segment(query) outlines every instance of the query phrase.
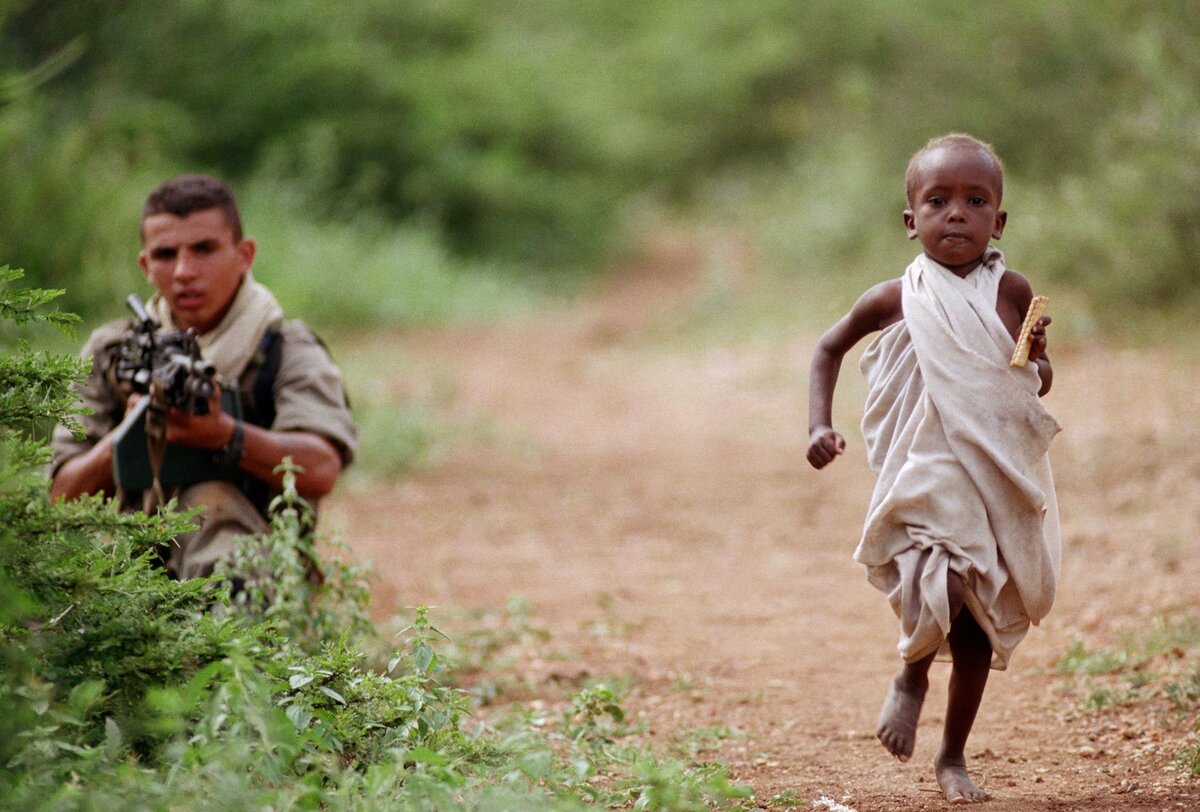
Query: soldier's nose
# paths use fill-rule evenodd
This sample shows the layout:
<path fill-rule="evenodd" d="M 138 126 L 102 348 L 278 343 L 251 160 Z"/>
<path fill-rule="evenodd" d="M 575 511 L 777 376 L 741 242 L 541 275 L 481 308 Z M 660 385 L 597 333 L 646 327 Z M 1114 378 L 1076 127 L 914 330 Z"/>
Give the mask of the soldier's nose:
<path fill-rule="evenodd" d="M 183 252 L 177 256 L 173 270 L 173 275 L 177 278 L 189 278 L 195 275 L 195 267 L 194 260 Z"/>

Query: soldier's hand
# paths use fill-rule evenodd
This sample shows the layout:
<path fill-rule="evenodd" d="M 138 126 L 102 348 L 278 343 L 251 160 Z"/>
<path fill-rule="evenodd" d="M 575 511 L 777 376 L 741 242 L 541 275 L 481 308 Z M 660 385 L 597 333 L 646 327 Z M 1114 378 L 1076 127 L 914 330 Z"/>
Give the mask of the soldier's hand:
<path fill-rule="evenodd" d="M 208 404 L 207 414 L 195 415 L 183 410 L 170 409 L 167 415 L 166 438 L 169 443 L 215 451 L 220 450 L 232 439 L 236 420 L 221 410 L 220 401 L 220 385 L 214 387 L 215 391 Z"/>

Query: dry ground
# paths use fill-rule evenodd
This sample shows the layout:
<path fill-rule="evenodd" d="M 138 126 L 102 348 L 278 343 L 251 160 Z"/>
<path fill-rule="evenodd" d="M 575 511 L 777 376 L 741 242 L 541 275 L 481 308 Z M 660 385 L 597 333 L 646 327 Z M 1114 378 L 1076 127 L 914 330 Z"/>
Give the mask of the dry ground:
<path fill-rule="evenodd" d="M 863 389 L 852 360 L 846 361 L 837 406 L 849 453 L 819 473 L 804 463 L 806 372 L 815 335 L 799 328 L 768 341 L 673 340 L 663 326 L 703 295 L 695 252 L 669 242 L 609 287 L 568 309 L 521 323 L 397 333 L 380 338 L 397 359 L 397 370 L 381 369 L 397 397 L 429 398 L 436 389 L 445 419 L 466 426 L 443 458 L 396 484 L 346 487 L 329 500 L 322 522 L 375 564 L 379 613 L 408 605 L 496 609 L 516 594 L 530 602 L 557 658 L 533 655 L 514 666 L 523 690 L 552 697 L 590 677 L 627 679 L 626 707 L 640 714 L 657 744 L 724 760 L 768 809 L 828 798 L 857 810 L 942 808 L 930 767 L 940 732 L 947 666 L 937 664 L 914 759 L 904 766 L 890 759 L 871 734 L 887 681 L 897 668 L 894 617 L 851 559 L 872 481 L 856 429 Z M 1166 725 L 1159 700 L 1089 711 L 1087 684 L 1054 671 L 1073 643 L 1119 647 L 1121 629 L 1150 629 L 1155 619 L 1200 615 L 1200 414 L 1197 366 L 1164 349 L 1147 352 L 1059 344 L 1053 347 L 1058 378 L 1047 403 L 1066 428 L 1053 447 L 1065 546 L 1060 596 L 1051 617 L 1027 637 L 1008 672 L 994 672 L 968 752 L 972 774 L 994 796 L 987 809 L 1200 809 L 1200 781 L 1168 767 L 1192 725 Z M 1182 668 L 1197 649 L 1162 654 L 1150 668 Z"/>

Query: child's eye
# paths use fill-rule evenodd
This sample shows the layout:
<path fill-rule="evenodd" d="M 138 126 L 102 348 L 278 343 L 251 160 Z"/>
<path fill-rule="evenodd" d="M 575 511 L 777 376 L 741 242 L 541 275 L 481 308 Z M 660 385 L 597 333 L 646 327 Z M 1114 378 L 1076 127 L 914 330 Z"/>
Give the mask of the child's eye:
<path fill-rule="evenodd" d="M 978 196 L 974 196 L 969 199 L 970 204 L 976 206 L 983 206 L 986 202 L 983 198 Z"/>
<path fill-rule="evenodd" d="M 935 196 L 928 199 L 928 203 L 933 206 L 940 206 L 945 203 L 945 199 L 939 196 Z"/>

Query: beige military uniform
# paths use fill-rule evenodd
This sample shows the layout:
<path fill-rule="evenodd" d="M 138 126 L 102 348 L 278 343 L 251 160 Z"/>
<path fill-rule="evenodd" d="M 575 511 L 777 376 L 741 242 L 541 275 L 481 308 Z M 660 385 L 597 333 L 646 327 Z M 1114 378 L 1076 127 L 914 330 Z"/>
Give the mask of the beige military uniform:
<path fill-rule="evenodd" d="M 272 388 L 274 417 L 266 428 L 278 431 L 300 431 L 325 437 L 337 447 L 345 466 L 352 461 L 357 450 L 357 438 L 340 372 L 317 337 L 302 322 L 282 320 L 271 326 L 281 336 L 281 353 Z M 247 494 L 251 489 L 228 481 L 207 481 L 183 487 L 168 495 L 178 497 L 180 508 L 202 507 L 199 529 L 177 537 L 167 553 L 166 566 L 180 580 L 210 575 L 216 563 L 231 554 L 237 537 L 268 530 L 264 509 L 271 495 L 260 482 L 256 489 L 266 496 L 253 502 Z M 78 387 L 81 404 L 93 413 L 79 416 L 86 435 L 81 441 L 63 426 L 56 427 L 51 441 L 53 456 L 51 475 L 72 458 L 87 451 L 119 424 L 125 413 L 127 396 L 111 384 L 105 369 L 112 350 L 128 333 L 128 321 L 120 320 L 105 325 L 92 332 L 80 355 L 93 361 L 92 371 Z M 263 360 L 252 352 L 237 380 L 245 402 L 252 394 Z M 131 510 L 141 507 L 140 494 L 121 494 L 121 508 Z M 236 304 L 246 290 L 240 291 L 227 319 L 238 316 Z M 253 282 L 260 297 L 266 288 Z"/>

